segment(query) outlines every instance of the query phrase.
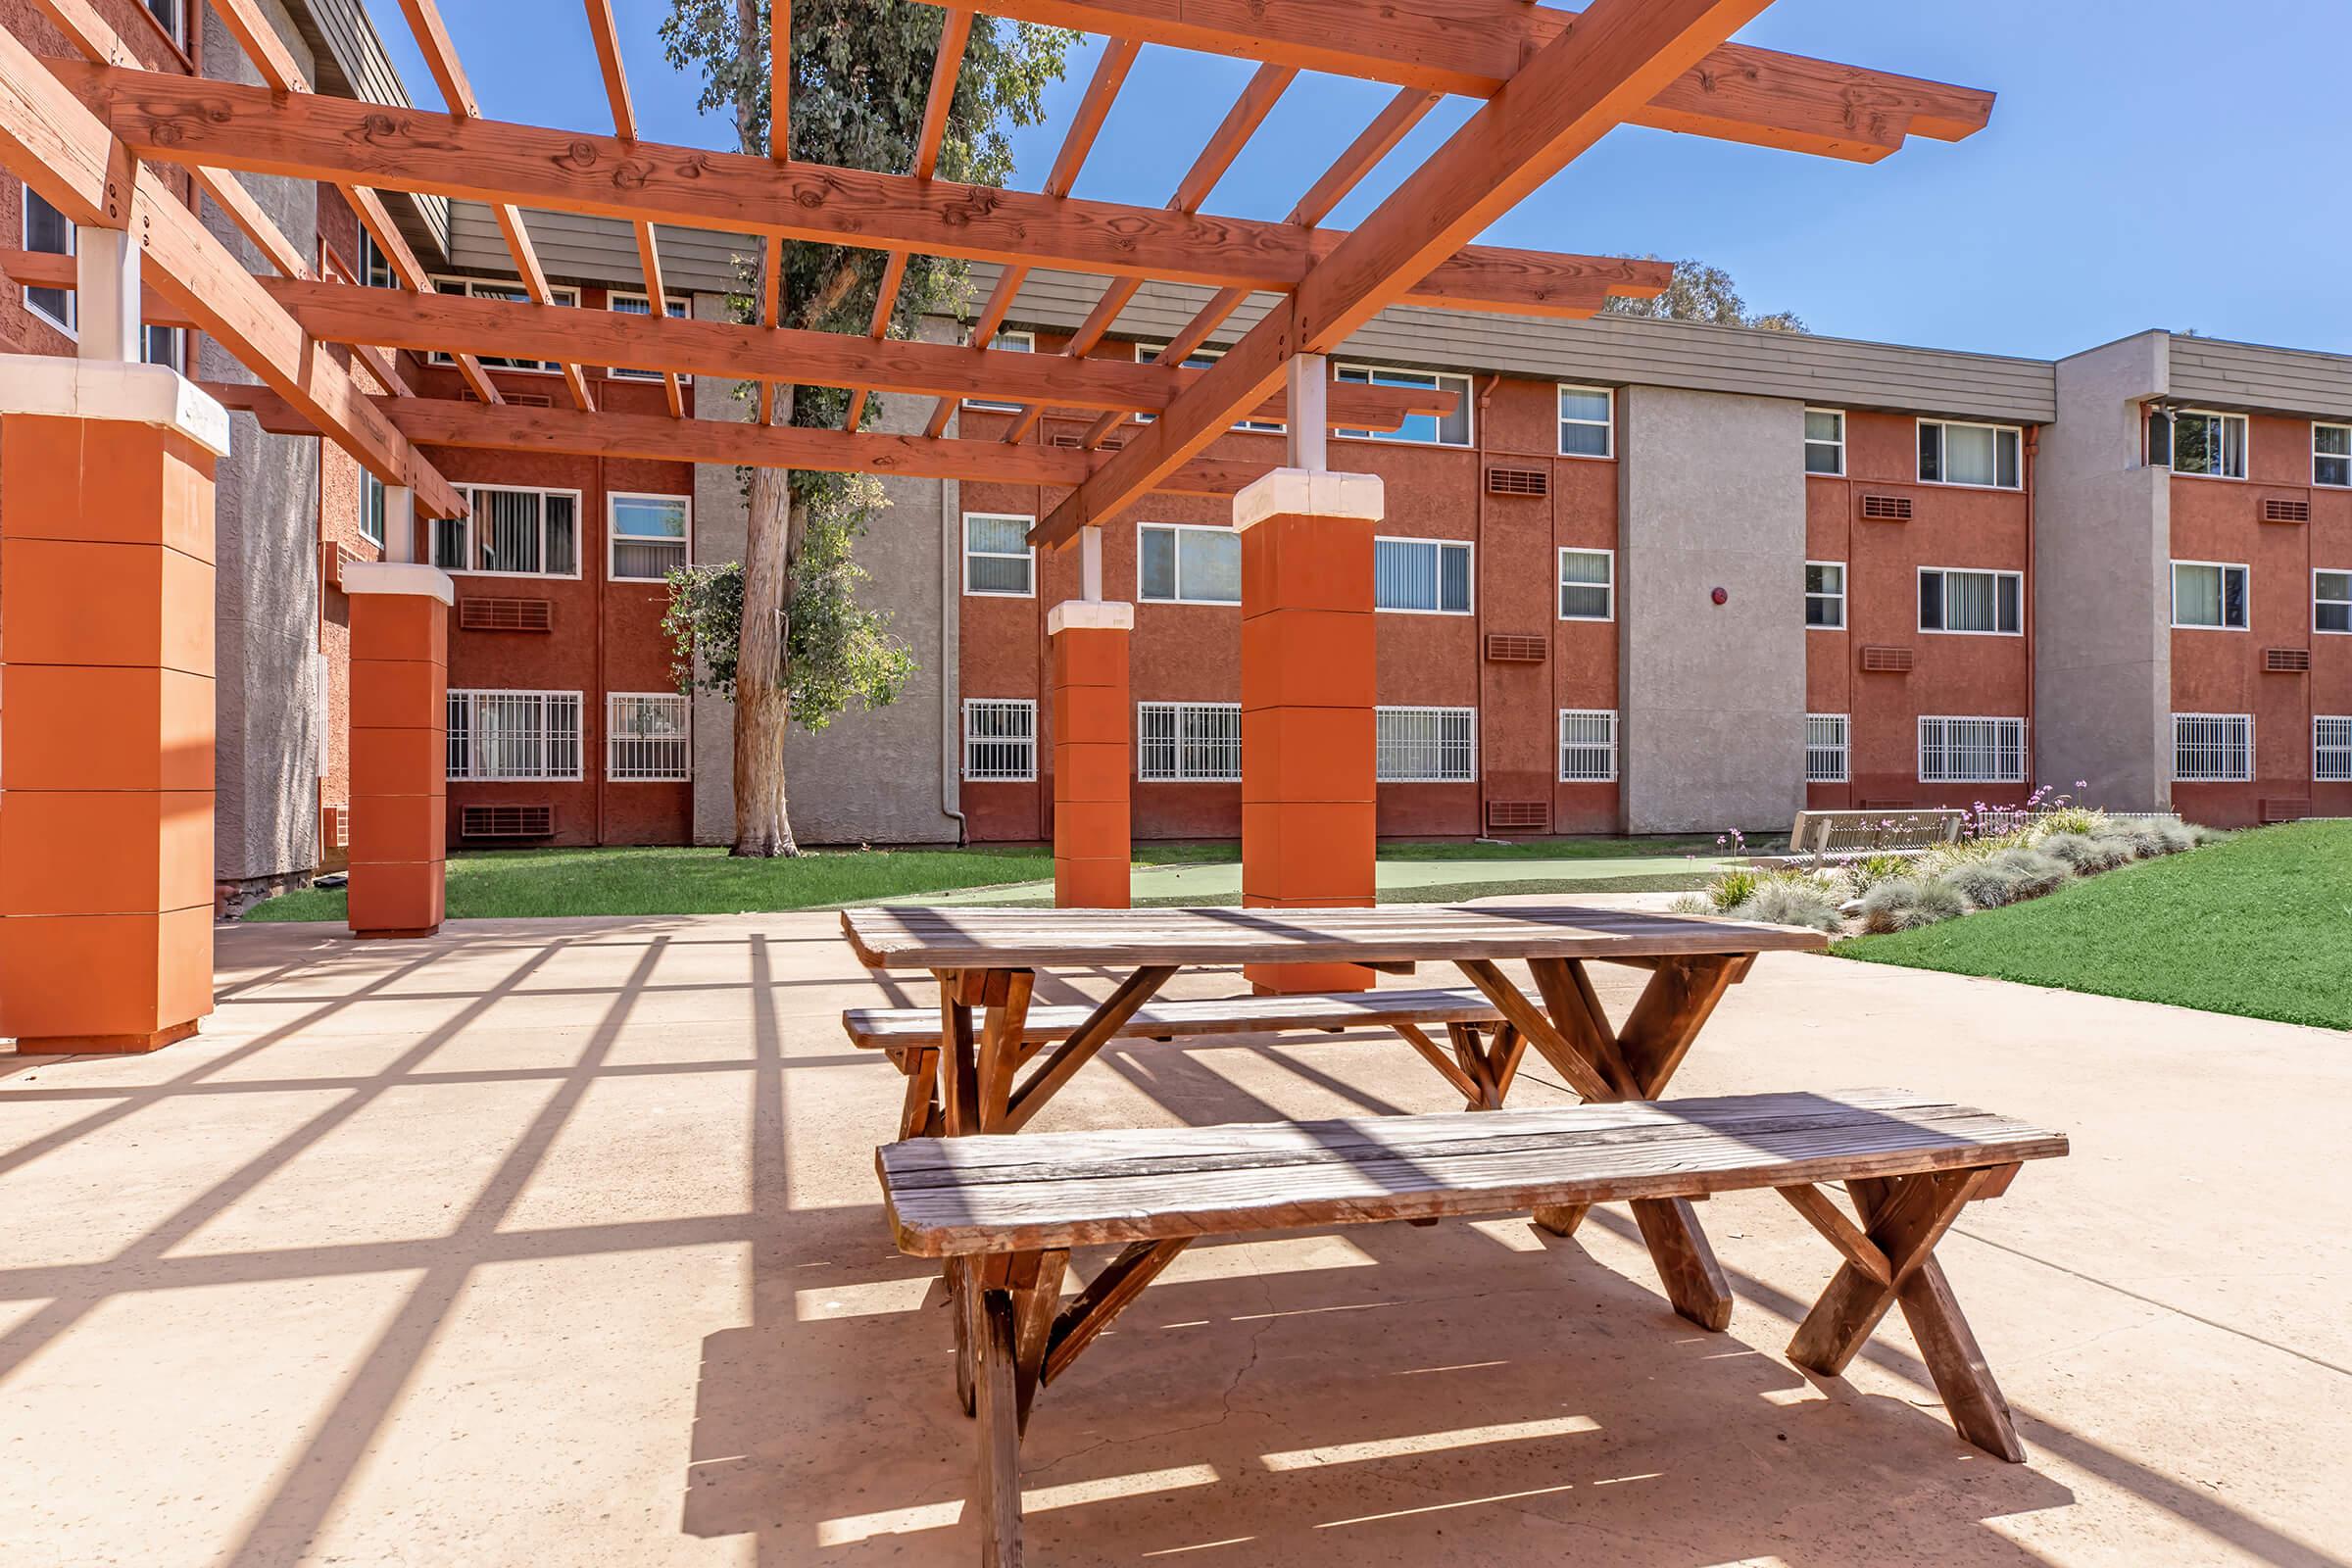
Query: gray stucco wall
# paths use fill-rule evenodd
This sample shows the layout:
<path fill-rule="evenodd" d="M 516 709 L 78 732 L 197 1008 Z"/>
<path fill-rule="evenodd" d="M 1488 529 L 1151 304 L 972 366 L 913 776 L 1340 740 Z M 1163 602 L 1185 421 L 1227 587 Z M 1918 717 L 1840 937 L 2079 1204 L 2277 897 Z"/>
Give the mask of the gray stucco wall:
<path fill-rule="evenodd" d="M 891 616 L 895 633 L 910 644 L 917 667 L 898 703 L 877 711 L 847 711 L 821 731 L 791 730 L 786 760 L 790 820 L 797 840 L 808 845 L 956 843 L 960 824 L 943 806 L 943 759 L 951 755 L 942 721 L 956 701 L 956 598 L 946 592 L 943 555 L 953 537 L 944 520 L 957 505 L 954 483 L 894 476 L 881 481 L 889 505 L 876 513 L 853 554 L 869 578 L 859 588 L 860 602 Z M 733 840 L 732 704 L 706 694 L 695 699 L 694 830 L 697 843 L 723 844 Z M 712 564 L 742 559 L 747 502 L 738 469 L 705 464 L 696 470 L 697 562 Z M 753 412 L 732 383 L 704 375 L 696 380 L 696 417 L 745 420 Z M 874 429 L 918 433 L 929 416 L 927 398 L 884 397 Z M 697 318 L 723 318 L 725 297 L 710 292 L 696 295 Z"/>
<path fill-rule="evenodd" d="M 1802 405 L 1796 402 L 1634 385 L 1622 394 L 1620 484 L 1620 780 L 1627 829 L 1635 834 L 1772 828 L 1788 821 L 1804 799 L 1805 635 L 1801 613 L 1806 514 L 1803 474 L 1788 455 L 1802 449 Z M 1730 594 L 1722 608 L 1710 601 L 1718 586 Z"/>
<path fill-rule="evenodd" d="M 223 882 L 249 883 L 308 873 L 318 864 L 318 765 L 324 740 L 318 720 L 317 651 L 319 609 L 317 558 L 319 471 L 318 438 L 266 435 L 250 416 L 233 415 L 230 454 L 217 467 L 217 875 Z M 317 243 L 317 188 L 307 180 L 238 175 L 299 252 L 310 254 Z M 258 85 L 259 76 L 212 10 L 205 7 L 202 52 L 207 75 Z M 202 210 L 205 225 L 254 271 L 267 274 L 273 270 L 209 201 Z M 255 378 L 208 337 L 199 340 L 198 378 L 252 382 Z M 312 73 L 311 52 L 277 0 L 264 0 L 264 9 L 306 72 Z"/>
<path fill-rule="evenodd" d="M 2142 466 L 2138 401 L 2168 391 L 2170 337 L 2153 331 L 2057 362 L 2059 419 L 2042 432 L 2036 468 L 2035 589 L 2036 777 L 2063 781 L 2087 780 L 2087 799 L 2115 810 L 2168 809 L 2170 799 L 2170 471 Z"/>

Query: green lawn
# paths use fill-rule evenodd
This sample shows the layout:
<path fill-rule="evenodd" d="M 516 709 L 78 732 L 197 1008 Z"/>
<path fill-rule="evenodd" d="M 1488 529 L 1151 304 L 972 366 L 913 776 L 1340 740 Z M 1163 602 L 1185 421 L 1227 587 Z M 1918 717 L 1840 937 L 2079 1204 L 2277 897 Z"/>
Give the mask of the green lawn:
<path fill-rule="evenodd" d="M 2352 1028 L 2352 821 L 2299 823 L 2250 831 L 2220 844 L 2079 881 L 2042 900 L 1975 914 L 1913 932 L 1842 941 L 1833 951 L 1845 957 L 1989 977 L 2328 1028 Z"/>

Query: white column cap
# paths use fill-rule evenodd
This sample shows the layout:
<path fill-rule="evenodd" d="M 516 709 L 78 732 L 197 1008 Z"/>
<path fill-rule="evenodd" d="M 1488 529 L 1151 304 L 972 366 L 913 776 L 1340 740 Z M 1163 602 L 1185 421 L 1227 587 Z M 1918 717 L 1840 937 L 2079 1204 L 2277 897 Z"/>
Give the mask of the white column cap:
<path fill-rule="evenodd" d="M 430 597 L 447 606 L 454 605 L 454 582 L 445 570 L 426 564 L 391 562 L 361 562 L 344 564 L 341 571 L 343 591 L 348 595 L 416 595 Z"/>
<path fill-rule="evenodd" d="M 1274 515 L 1300 514 L 1379 521 L 1385 514 L 1385 485 L 1379 475 L 1285 467 L 1271 470 L 1241 490 L 1233 500 L 1233 526 L 1238 532 Z"/>
<path fill-rule="evenodd" d="M 172 430 L 220 458 L 229 453 L 229 417 L 224 406 L 169 367 L 33 355 L 0 355 L 0 415 L 91 418 L 141 423 Z"/>
<path fill-rule="evenodd" d="M 1081 601 L 1066 601 L 1049 609 L 1047 618 L 1048 636 L 1055 635 L 1066 629 L 1099 629 L 1131 630 L 1134 623 L 1134 607 L 1130 602 Z"/>

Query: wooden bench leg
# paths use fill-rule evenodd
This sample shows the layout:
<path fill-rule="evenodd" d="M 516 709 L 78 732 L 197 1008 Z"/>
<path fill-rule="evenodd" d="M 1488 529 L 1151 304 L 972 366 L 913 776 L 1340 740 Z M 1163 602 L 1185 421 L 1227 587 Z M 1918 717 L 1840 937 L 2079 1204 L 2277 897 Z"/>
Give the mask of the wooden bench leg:
<path fill-rule="evenodd" d="M 977 1497 L 984 1568 L 1018 1568 L 1023 1561 L 1019 1450 L 1020 1424 L 1012 1298 L 999 1290 L 973 1292 L 979 1302 L 977 1395 L 979 1452 Z"/>
<path fill-rule="evenodd" d="M 1840 1376 L 1888 1309 L 1899 1302 L 1955 1427 L 1971 1444 L 2014 1463 L 2025 1458 L 2009 1409 L 1932 1252 L 1968 1201 L 2006 1179 L 2007 1171 L 1981 1169 L 1848 1184 L 1871 1243 L 1888 1259 L 1886 1281 L 1850 1261 L 1843 1263 L 1790 1343 L 1788 1353 L 1792 1362 L 1827 1376 Z"/>
<path fill-rule="evenodd" d="M 1733 1308 L 1733 1296 L 1700 1227 L 1692 1204 L 1686 1199 L 1634 1200 L 1631 1207 L 1668 1297 L 1678 1314 L 1708 1331 L 1721 1332 L 1728 1328 Z"/>
<path fill-rule="evenodd" d="M 937 1048 L 910 1048 L 906 1054 L 906 1082 L 899 1134 L 901 1140 L 923 1136 L 930 1130 L 938 1104 Z"/>

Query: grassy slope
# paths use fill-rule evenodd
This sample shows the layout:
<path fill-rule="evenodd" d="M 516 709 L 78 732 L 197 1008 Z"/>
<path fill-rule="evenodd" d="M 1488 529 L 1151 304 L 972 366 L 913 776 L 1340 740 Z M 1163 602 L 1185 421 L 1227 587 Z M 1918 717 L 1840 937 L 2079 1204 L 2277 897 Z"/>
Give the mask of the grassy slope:
<path fill-rule="evenodd" d="M 2248 832 L 2222 844 L 2080 881 L 2045 899 L 1897 935 L 1854 939 L 1834 950 L 1846 957 L 1990 977 L 2329 1028 L 2352 1028 L 2352 821 L 2301 823 Z"/>

